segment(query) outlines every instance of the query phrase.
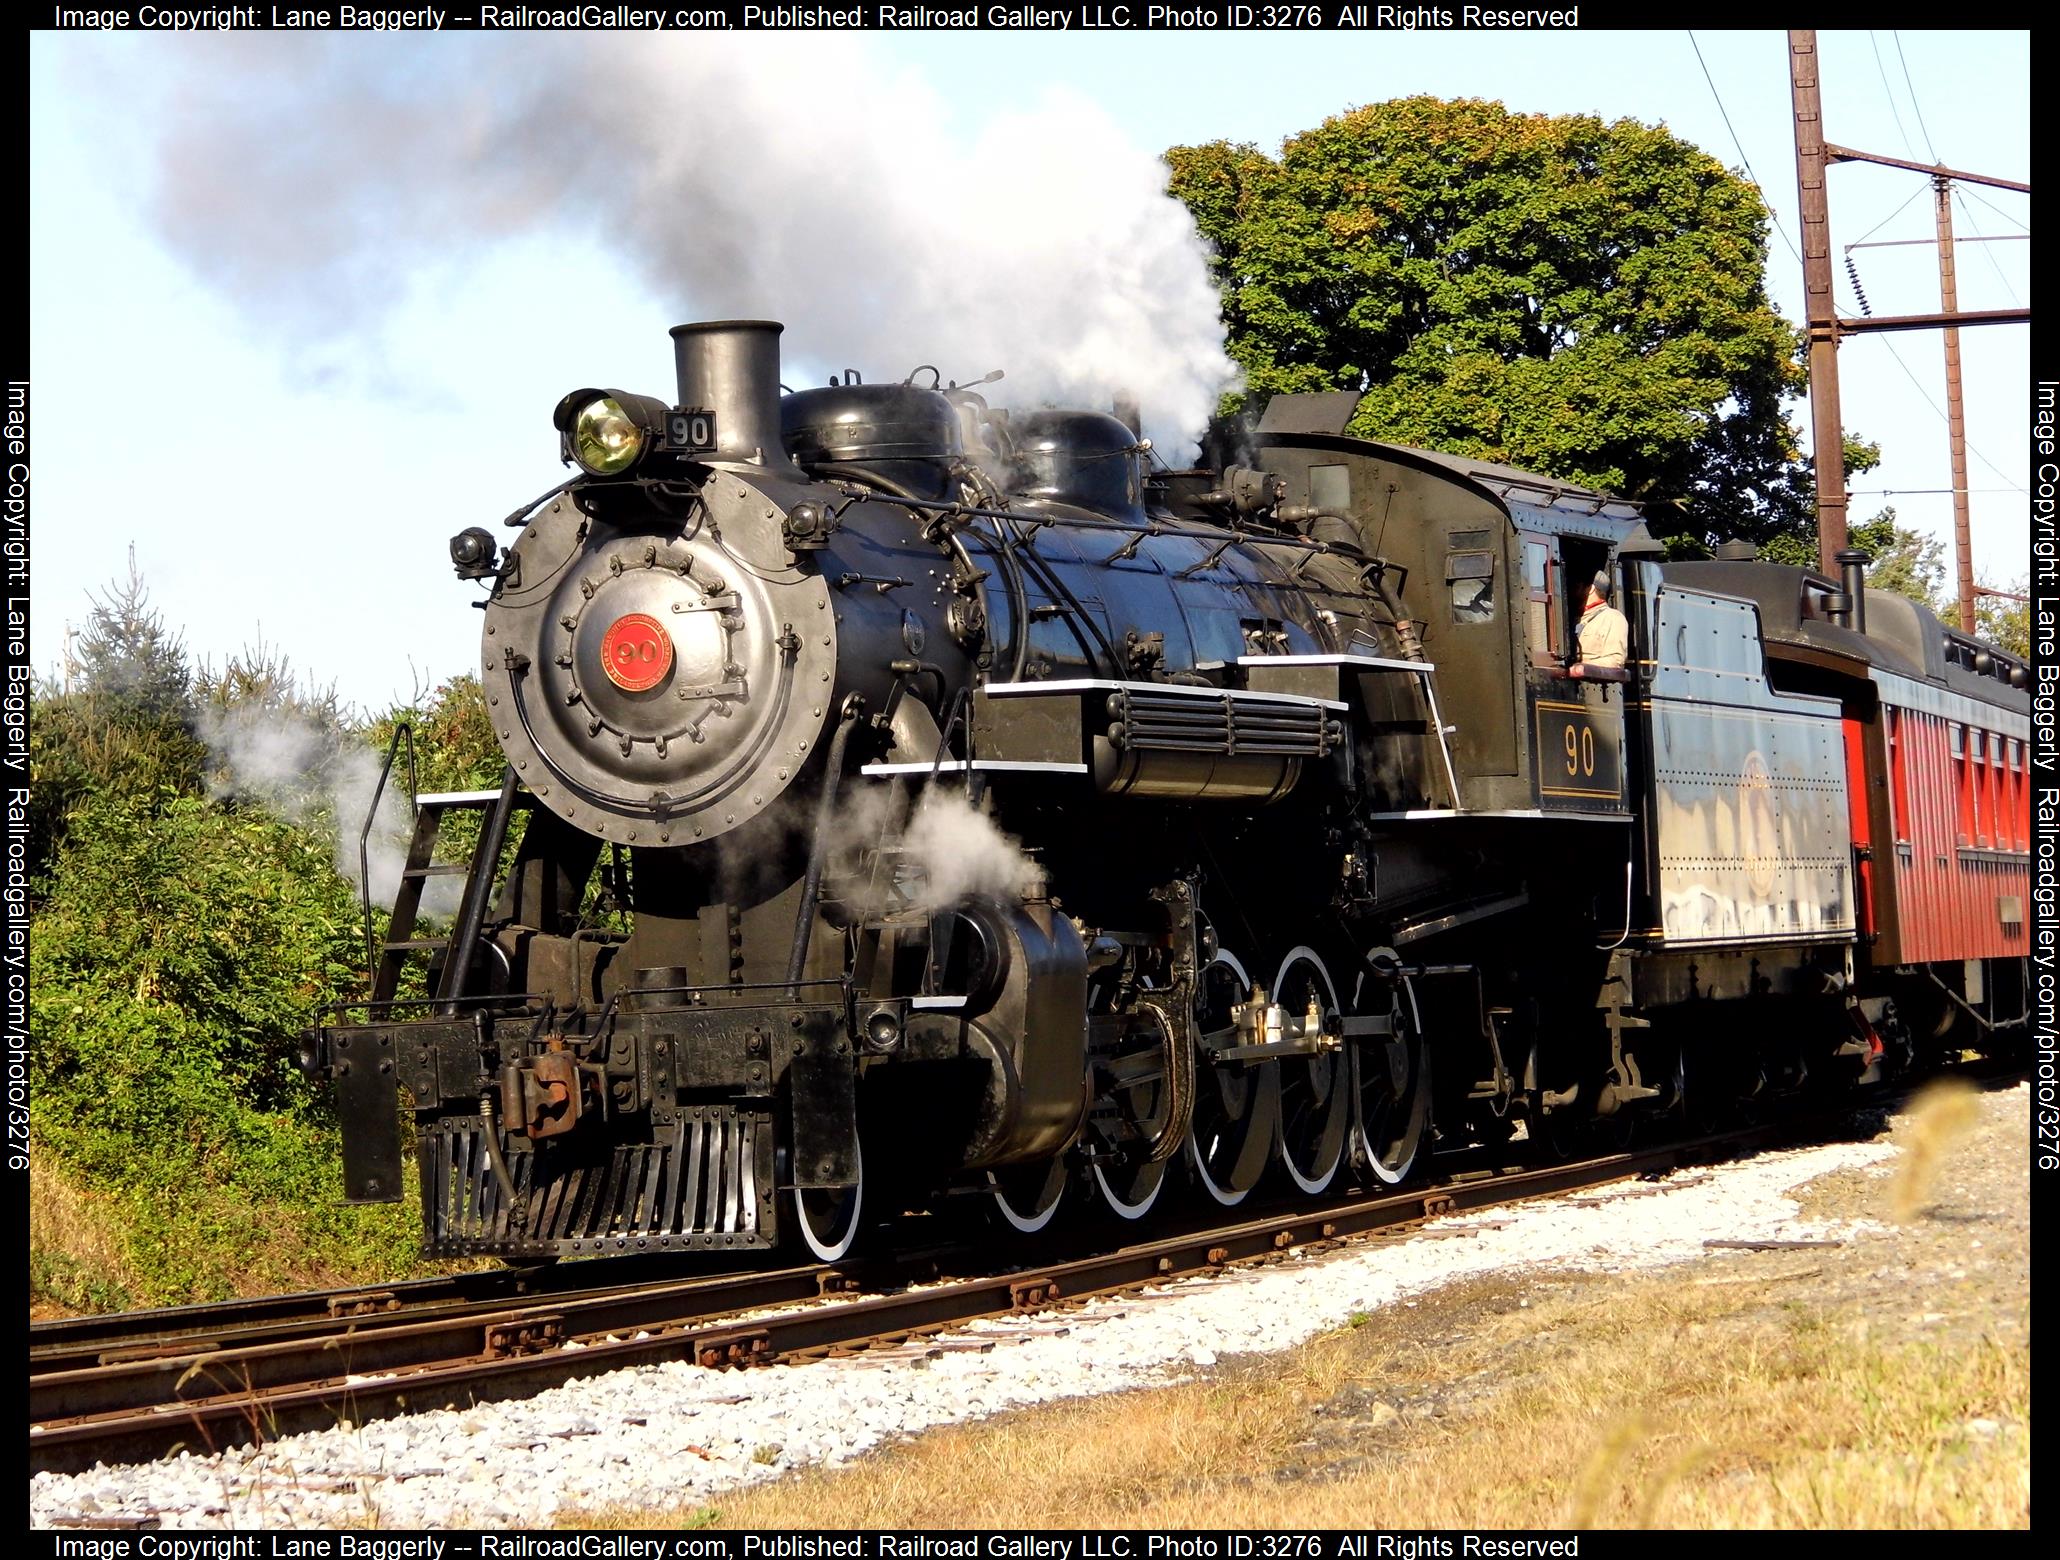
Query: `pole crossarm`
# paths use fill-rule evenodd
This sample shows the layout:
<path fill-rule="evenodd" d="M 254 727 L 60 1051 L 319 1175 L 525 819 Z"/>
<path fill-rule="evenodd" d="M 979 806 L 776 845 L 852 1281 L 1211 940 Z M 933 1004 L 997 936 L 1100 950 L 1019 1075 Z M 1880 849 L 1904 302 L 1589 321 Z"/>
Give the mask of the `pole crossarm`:
<path fill-rule="evenodd" d="M 1822 150 L 1828 162 L 1862 161 L 1922 173 L 1932 177 L 1977 184 L 2029 194 L 2032 188 L 2026 183 L 1952 169 L 1941 165 L 1932 165 L 1865 152 L 1825 142 Z"/>
<path fill-rule="evenodd" d="M 1849 335 L 1883 331 L 1899 331 L 1997 324 L 2029 324 L 2032 313 L 2028 307 L 1856 318 L 1842 317 L 1836 322 L 1839 335 Z"/>

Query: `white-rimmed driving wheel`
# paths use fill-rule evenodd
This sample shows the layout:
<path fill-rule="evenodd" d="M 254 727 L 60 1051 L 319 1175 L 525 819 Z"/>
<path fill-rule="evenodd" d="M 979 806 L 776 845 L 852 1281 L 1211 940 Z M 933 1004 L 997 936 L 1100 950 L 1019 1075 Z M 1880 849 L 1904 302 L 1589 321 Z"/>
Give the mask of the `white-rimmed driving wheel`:
<path fill-rule="evenodd" d="M 1429 1120 L 1431 1096 L 1430 1062 L 1413 985 L 1405 979 L 1394 993 L 1393 1033 L 1356 1038 L 1352 1044 L 1355 1155 L 1382 1184 L 1395 1185 L 1406 1179 L 1414 1169 Z"/>
<path fill-rule="evenodd" d="M 1333 1183 L 1342 1162 L 1351 1117 L 1350 1064 L 1342 1045 L 1327 1045 L 1312 1055 L 1289 1055 L 1280 1060 L 1280 1158 L 1292 1181 L 1306 1195 L 1320 1195 Z M 1293 948 L 1284 958 L 1272 988 L 1272 997 L 1287 1019 L 1302 1026 L 1306 1037 L 1339 1038 L 1340 1014 L 1335 988 L 1323 959 L 1311 948 L 1304 945 Z"/>
<path fill-rule="evenodd" d="M 804 1245 L 821 1262 L 839 1262 L 851 1252 L 861 1229 L 864 1184 L 862 1153 L 853 1161 L 859 1179 L 849 1186 L 834 1188 L 795 1188 L 792 1197 L 797 1229 Z"/>
<path fill-rule="evenodd" d="M 989 1171 L 987 1178 L 994 1213 L 1006 1226 L 1025 1235 L 1040 1233 L 1052 1222 L 1064 1200 L 1070 1173 L 1061 1156 L 1047 1161 Z"/>
<path fill-rule="evenodd" d="M 1216 1064 L 1206 1038 L 1197 1057 L 1195 1097 L 1188 1140 L 1188 1157 L 1198 1182 L 1209 1197 L 1226 1208 L 1241 1203 L 1263 1175 L 1270 1150 L 1278 1104 L 1278 1073 L 1271 1065 L 1250 1063 Z M 1251 979 L 1239 958 L 1228 952 L 1219 952 L 1200 974 L 1197 995 L 1197 1030 L 1204 1038 L 1233 1027 L 1233 1007 L 1250 999 Z"/>
<path fill-rule="evenodd" d="M 1119 1162 L 1110 1167 L 1098 1161 L 1093 1167 L 1093 1177 L 1103 1205 L 1118 1218 L 1127 1221 L 1139 1220 L 1146 1216 L 1155 1204 L 1165 1181 L 1166 1161 L 1140 1163 Z"/>

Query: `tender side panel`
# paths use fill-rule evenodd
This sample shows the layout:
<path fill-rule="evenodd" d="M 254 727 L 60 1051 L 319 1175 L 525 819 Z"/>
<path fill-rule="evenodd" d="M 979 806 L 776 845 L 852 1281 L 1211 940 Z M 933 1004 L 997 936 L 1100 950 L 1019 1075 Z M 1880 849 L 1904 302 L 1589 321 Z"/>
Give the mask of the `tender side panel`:
<path fill-rule="evenodd" d="M 1917 963 L 2022 956 L 2028 952 L 2026 913 L 2029 891 L 2028 719 L 2020 714 L 1876 668 L 1872 674 L 1883 706 L 1890 770 L 1892 849 L 1876 844 L 1877 871 L 1886 867 L 1897 920 L 1874 950 L 1876 963 Z"/>
<path fill-rule="evenodd" d="M 1668 947 L 1849 938 L 1855 925 L 1843 733 L 1837 701 L 1775 693 L 1766 682 L 1757 608 L 1747 601 L 1664 588 L 1656 600 L 1656 665 L 1652 683 L 1651 811 L 1658 839 L 1660 943 Z"/>

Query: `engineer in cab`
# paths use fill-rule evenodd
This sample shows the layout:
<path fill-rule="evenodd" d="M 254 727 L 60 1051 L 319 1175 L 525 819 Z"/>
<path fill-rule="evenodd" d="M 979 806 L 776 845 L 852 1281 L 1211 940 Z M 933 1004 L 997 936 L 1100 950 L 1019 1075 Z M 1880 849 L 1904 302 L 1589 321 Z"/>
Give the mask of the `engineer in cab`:
<path fill-rule="evenodd" d="M 1608 598 L 1611 583 L 1607 572 L 1597 572 L 1588 590 L 1584 610 L 1576 626 L 1578 659 L 1571 669 L 1572 676 L 1579 678 L 1604 674 L 1602 680 L 1619 681 L 1623 678 L 1628 649 L 1628 624 L 1624 614 L 1611 605 Z"/>

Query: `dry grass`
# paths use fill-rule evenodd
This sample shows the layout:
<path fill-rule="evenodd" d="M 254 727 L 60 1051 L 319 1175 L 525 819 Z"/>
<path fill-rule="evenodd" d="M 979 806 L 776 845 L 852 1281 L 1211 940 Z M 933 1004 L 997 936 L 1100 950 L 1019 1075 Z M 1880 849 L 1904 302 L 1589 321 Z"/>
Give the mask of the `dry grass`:
<path fill-rule="evenodd" d="M 32 1320 L 123 1310 L 141 1306 L 315 1289 L 493 1266 L 487 1259 L 429 1264 L 415 1256 L 420 1190 L 410 1174 L 401 1204 L 372 1210 L 251 1200 L 229 1187 L 197 1180 L 162 1205 L 147 1202 L 153 1193 L 139 1186 L 107 1192 L 85 1184 L 53 1153 L 32 1143 L 30 1177 L 29 1292 Z"/>
<path fill-rule="evenodd" d="M 1952 1147 L 1979 1123 L 1981 1116 L 1979 1092 L 1970 1084 L 1957 1078 L 1941 1078 L 1927 1085 L 1910 1107 L 1910 1126 L 1904 1153 L 1900 1156 L 1891 1198 L 1892 1214 L 1898 1222 L 1911 1223 L 1930 1204 L 1940 1169 Z"/>
<path fill-rule="evenodd" d="M 107 1199 L 79 1185 L 61 1170 L 52 1156 L 32 1151 L 29 1181 L 29 1233 L 32 1318 L 67 1314 L 74 1309 L 111 1309 L 122 1304 L 137 1285 L 120 1235 L 121 1221 L 107 1205 Z"/>
<path fill-rule="evenodd" d="M 1419 1337 L 1424 1312 L 1391 1311 L 1283 1357 L 1247 1363 L 1203 1382 L 1062 1404 L 925 1435 L 839 1472 L 813 1472 L 720 1497 L 711 1510 L 583 1513 L 573 1525 L 711 1524 L 727 1528 L 1208 1527 L 1468 1528 L 1486 1526 L 1845 1527 L 2022 1526 L 2029 1522 L 2029 1346 L 1925 1346 L 1878 1341 L 1859 1312 L 1833 1320 L 1787 1300 L 1795 1290 L 1772 1273 L 1699 1285 L 1685 1274 L 1583 1282 L 1518 1303 L 1508 1280 L 1486 1281 L 1438 1312 L 1445 1337 Z"/>

